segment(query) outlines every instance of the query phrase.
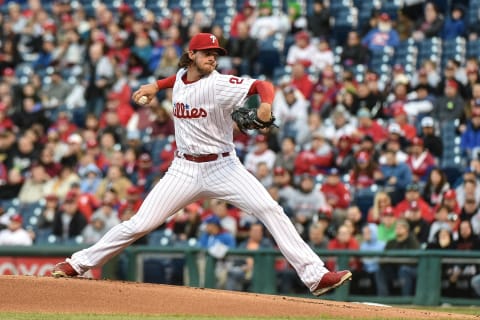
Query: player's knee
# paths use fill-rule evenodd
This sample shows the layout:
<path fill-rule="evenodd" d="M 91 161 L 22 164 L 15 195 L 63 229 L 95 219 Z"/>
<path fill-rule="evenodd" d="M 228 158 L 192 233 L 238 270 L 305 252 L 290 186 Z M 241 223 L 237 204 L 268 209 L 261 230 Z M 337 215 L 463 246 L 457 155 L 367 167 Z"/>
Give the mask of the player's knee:
<path fill-rule="evenodd" d="M 276 214 L 283 214 L 283 209 L 278 203 L 274 202 L 265 202 L 267 203 L 259 204 L 259 205 L 257 213 Z"/>

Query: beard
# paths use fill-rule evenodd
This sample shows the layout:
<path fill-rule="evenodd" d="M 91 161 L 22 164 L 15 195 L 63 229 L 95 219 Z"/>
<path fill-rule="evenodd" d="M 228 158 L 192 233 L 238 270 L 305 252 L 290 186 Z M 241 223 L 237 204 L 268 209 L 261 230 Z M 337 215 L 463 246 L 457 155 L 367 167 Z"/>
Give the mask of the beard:
<path fill-rule="evenodd" d="M 378 25 L 378 29 L 382 32 L 389 32 L 391 29 L 392 28 L 390 23 L 379 22 Z"/>
<path fill-rule="evenodd" d="M 198 63 L 197 59 L 195 59 L 194 64 L 195 67 L 198 73 L 203 76 L 206 76 L 212 73 L 215 69 L 217 65 L 216 61 L 212 63 L 203 63 L 202 65 Z"/>

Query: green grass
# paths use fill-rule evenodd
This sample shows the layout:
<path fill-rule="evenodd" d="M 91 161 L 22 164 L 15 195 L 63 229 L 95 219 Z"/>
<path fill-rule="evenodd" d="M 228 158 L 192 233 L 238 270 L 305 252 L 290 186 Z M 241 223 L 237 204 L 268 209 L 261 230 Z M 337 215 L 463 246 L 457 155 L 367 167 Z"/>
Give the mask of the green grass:
<path fill-rule="evenodd" d="M 476 306 L 468 307 L 458 307 L 454 306 L 450 307 L 444 307 L 440 306 L 436 307 L 414 306 L 416 307 L 410 306 L 402 306 L 403 308 L 407 308 L 419 310 L 426 310 L 438 312 L 453 313 L 461 314 L 474 315 L 480 315 L 480 307 L 474 307 Z"/>
<path fill-rule="evenodd" d="M 222 320 L 226 317 L 202 316 L 192 316 L 142 315 L 113 315 L 91 314 L 72 314 L 50 313 L 20 313 L 10 312 L 8 313 L 0 313 L 0 320 L 131 320 L 135 319 L 146 320 L 212 320 Z M 330 320 L 349 320 L 353 319 L 358 320 L 400 320 L 403 318 L 388 318 L 378 317 L 374 318 L 368 317 L 328 317 L 324 316 L 320 317 L 295 317 L 229 317 L 228 320 L 311 320 L 315 319 Z M 419 310 L 427 310 L 437 312 L 456 314 L 480 315 L 480 307 L 428 307 L 402 306 L 402 308 L 407 308 Z"/>

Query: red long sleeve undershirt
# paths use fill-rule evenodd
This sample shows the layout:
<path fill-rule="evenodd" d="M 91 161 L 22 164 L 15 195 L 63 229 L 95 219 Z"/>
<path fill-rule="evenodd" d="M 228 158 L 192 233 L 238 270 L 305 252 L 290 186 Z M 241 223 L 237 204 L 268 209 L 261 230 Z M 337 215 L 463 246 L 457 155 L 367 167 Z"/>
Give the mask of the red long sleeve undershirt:
<path fill-rule="evenodd" d="M 274 98 L 274 90 L 273 85 L 269 82 L 260 80 L 256 80 L 251 86 L 249 90 L 248 95 L 250 96 L 254 94 L 258 94 L 262 103 L 272 103 Z M 157 80 L 157 85 L 160 90 L 173 87 L 176 80 L 176 76 L 175 74 L 163 79 Z"/>
<path fill-rule="evenodd" d="M 254 94 L 258 94 L 262 103 L 267 103 L 271 104 L 273 103 L 274 95 L 274 89 L 273 85 L 269 82 L 260 80 L 256 80 L 252 85 L 248 93 L 249 96 Z"/>
<path fill-rule="evenodd" d="M 160 90 L 166 89 L 169 88 L 173 88 L 174 84 L 176 80 L 176 74 L 175 74 L 163 79 L 157 80 L 157 82 L 156 82 L 159 89 Z"/>

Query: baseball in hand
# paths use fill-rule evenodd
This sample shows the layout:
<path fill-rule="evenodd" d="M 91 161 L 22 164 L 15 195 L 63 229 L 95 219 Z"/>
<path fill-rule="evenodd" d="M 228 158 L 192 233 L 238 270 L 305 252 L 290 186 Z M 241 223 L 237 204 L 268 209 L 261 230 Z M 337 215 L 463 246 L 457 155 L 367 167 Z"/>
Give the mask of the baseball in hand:
<path fill-rule="evenodd" d="M 142 96 L 138 99 L 138 103 L 143 105 L 147 103 L 148 99 L 147 96 Z"/>

